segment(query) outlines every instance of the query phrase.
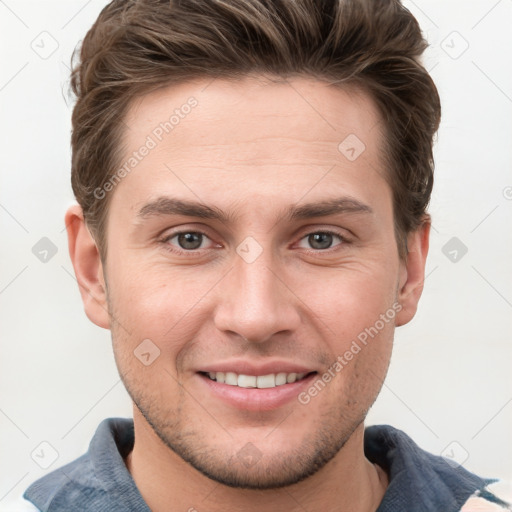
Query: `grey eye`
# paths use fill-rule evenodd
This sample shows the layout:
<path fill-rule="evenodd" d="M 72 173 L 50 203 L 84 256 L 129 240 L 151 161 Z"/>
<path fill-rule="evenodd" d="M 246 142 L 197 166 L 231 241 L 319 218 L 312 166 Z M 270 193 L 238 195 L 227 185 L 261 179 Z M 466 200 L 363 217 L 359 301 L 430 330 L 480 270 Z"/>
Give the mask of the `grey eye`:
<path fill-rule="evenodd" d="M 333 240 L 333 235 L 329 233 L 318 232 L 320 233 L 315 233 L 308 235 L 308 241 L 312 248 L 317 249 L 325 249 L 329 248 L 332 244 Z"/>
<path fill-rule="evenodd" d="M 180 247 L 184 249 L 193 250 L 197 249 L 201 247 L 203 235 L 201 233 L 191 232 L 181 233 L 176 235 L 173 238 L 177 237 Z"/>

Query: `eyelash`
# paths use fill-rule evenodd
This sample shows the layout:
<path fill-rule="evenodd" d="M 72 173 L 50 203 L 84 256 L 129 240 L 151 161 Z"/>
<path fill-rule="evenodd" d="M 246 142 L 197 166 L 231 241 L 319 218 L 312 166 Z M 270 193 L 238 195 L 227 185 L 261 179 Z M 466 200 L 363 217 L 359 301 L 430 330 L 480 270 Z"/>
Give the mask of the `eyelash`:
<path fill-rule="evenodd" d="M 199 234 L 209 239 L 209 236 L 204 232 L 200 230 L 183 230 L 167 235 L 162 239 L 158 241 L 164 245 L 165 250 L 179 255 L 186 254 L 190 254 L 194 255 L 204 250 L 205 249 L 194 249 L 192 250 L 178 249 L 170 245 L 169 241 L 182 234 Z M 301 237 L 300 241 L 313 234 L 326 234 L 335 236 L 340 239 L 341 243 L 336 246 L 325 249 L 306 249 L 306 252 L 318 254 L 321 253 L 330 253 L 337 250 L 341 246 L 350 243 L 348 239 L 337 231 L 327 229 L 323 230 L 315 230 L 308 233 Z"/>

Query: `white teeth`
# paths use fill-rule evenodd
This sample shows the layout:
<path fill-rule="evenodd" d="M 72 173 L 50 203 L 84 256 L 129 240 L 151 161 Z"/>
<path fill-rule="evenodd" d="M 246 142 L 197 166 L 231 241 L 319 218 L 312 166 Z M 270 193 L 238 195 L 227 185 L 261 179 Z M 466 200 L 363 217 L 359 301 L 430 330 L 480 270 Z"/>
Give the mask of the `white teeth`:
<path fill-rule="evenodd" d="M 286 384 L 287 382 L 287 374 L 285 373 L 280 373 L 276 374 L 275 382 L 276 386 Z"/>
<path fill-rule="evenodd" d="M 275 374 L 269 374 L 261 376 L 254 376 L 242 374 L 237 374 L 233 372 L 207 372 L 210 379 L 215 380 L 220 383 L 246 388 L 257 388 L 262 389 L 267 388 L 271 388 L 289 383 L 293 383 L 302 379 L 307 373 L 286 373 L 282 372 Z"/>
<path fill-rule="evenodd" d="M 258 376 L 257 379 L 257 387 L 260 388 L 271 388 L 276 386 L 275 378 L 275 374 L 268 374 L 270 375 Z"/>
<path fill-rule="evenodd" d="M 237 382 L 239 387 L 252 388 L 258 387 L 257 386 L 257 378 L 254 376 L 242 375 L 238 375 L 238 382 Z"/>
<path fill-rule="evenodd" d="M 232 385 L 234 386 L 238 385 L 238 375 L 232 372 L 226 372 L 225 375 L 225 384 Z"/>

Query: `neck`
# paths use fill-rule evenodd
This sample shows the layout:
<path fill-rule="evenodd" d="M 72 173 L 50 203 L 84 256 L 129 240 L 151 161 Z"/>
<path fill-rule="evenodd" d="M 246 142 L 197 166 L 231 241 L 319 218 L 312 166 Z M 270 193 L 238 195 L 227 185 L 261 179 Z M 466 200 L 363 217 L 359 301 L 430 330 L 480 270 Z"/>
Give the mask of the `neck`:
<path fill-rule="evenodd" d="M 338 512 L 348 510 L 352 512 L 374 512 L 382 501 L 388 482 L 386 472 L 365 458 L 363 442 L 364 426 L 360 425 L 337 455 L 315 474 L 299 483 L 283 488 L 272 490 L 258 490 L 236 489 L 218 483 L 208 478 L 184 461 L 164 444 L 135 407 L 134 412 L 135 444 L 133 449 L 126 459 L 126 465 L 146 503 L 153 512 L 161 512 L 169 510 L 224 512 L 239 510 L 259 512 L 263 510 L 270 512 L 286 510 L 291 512 L 321 510 L 327 512 Z"/>

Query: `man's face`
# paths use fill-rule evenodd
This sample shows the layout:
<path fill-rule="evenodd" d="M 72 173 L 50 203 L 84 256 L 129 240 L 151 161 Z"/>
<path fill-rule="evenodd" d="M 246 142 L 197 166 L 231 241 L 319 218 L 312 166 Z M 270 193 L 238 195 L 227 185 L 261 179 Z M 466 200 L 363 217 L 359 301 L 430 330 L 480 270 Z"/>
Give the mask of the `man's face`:
<path fill-rule="evenodd" d="M 287 84 L 245 79 L 239 82 L 216 80 L 184 84 L 152 93 L 134 103 L 125 121 L 125 161 L 144 145 L 151 148 L 112 191 L 107 230 L 108 253 L 104 268 L 115 357 L 122 378 L 139 411 L 166 445 L 204 474 L 227 485 L 266 488 L 293 483 L 317 471 L 335 455 L 361 423 L 382 386 L 390 358 L 399 290 L 404 273 L 398 254 L 394 230 L 391 189 L 385 180 L 382 153 L 382 125 L 374 103 L 363 94 L 345 92 L 317 81 L 296 78 Z M 172 200 L 203 205 L 215 218 L 177 210 Z M 304 205 L 336 201 L 339 211 L 311 212 Z M 183 114 L 167 133 L 160 126 L 177 110 Z M 192 108 L 181 108 L 192 95 L 198 103 Z"/>

